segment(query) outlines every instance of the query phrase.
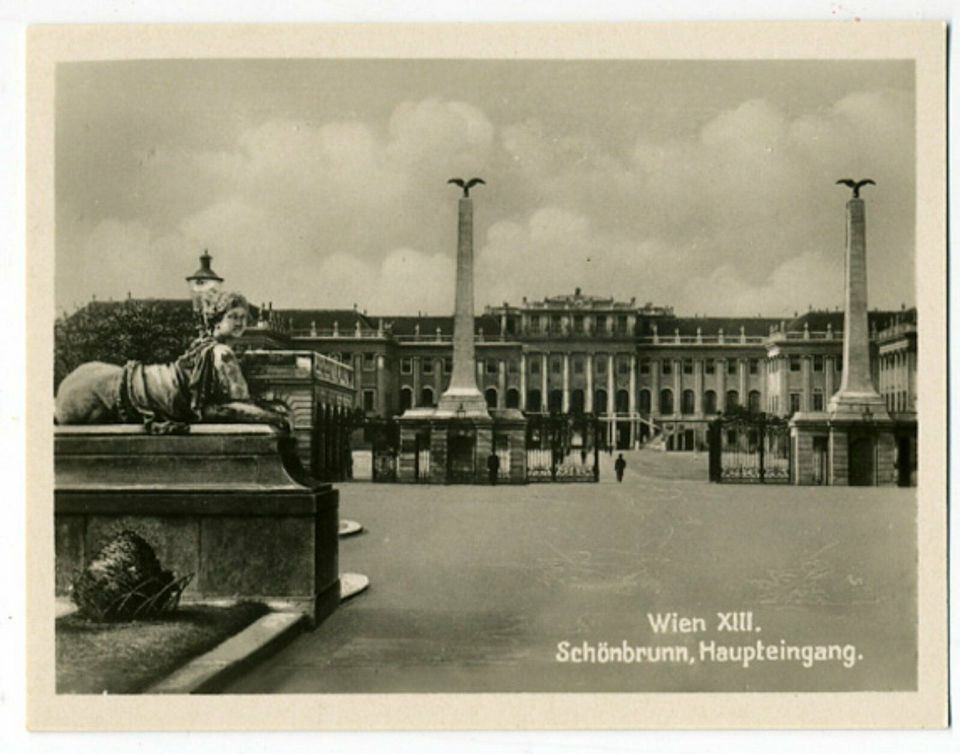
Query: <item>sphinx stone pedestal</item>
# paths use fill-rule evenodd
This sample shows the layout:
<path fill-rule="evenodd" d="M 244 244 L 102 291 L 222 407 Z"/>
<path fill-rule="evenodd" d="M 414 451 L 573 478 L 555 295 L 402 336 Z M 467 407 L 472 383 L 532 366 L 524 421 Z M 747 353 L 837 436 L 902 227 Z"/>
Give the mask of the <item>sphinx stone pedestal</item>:
<path fill-rule="evenodd" d="M 57 426 L 55 433 L 55 464 L 56 593 L 67 594 L 73 577 L 114 533 L 125 528 L 135 530 L 153 546 L 163 566 L 180 575 L 195 574 L 183 595 L 183 600 L 254 599 L 270 603 L 276 609 L 299 610 L 318 623 L 339 605 L 338 538 L 338 492 L 331 486 L 308 478 L 297 458 L 294 439 L 264 425 L 198 425 L 186 435 L 149 436 L 141 425 Z"/>

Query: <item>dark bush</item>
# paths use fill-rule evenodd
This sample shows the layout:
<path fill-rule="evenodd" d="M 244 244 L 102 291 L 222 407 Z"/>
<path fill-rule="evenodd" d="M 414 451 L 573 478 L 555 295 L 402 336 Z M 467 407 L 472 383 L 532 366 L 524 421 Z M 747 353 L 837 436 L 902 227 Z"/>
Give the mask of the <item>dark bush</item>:
<path fill-rule="evenodd" d="M 169 571 L 164 571 L 151 545 L 132 530 L 124 530 L 105 544 L 83 571 L 77 574 L 73 582 L 72 598 L 83 617 L 96 621 L 127 620 L 152 617 L 162 612 L 176 609 L 181 595 L 191 576 L 178 579 Z"/>

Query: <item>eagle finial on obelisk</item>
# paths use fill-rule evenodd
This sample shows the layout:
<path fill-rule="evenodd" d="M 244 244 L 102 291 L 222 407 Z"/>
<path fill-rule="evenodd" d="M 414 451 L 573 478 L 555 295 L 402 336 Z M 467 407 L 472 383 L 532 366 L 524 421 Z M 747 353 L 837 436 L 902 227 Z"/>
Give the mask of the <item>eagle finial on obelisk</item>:
<path fill-rule="evenodd" d="M 836 185 L 845 185 L 852 189 L 853 193 L 853 198 L 860 198 L 860 189 L 866 185 L 876 185 L 875 181 L 871 179 L 863 179 L 858 181 L 848 178 L 836 180 Z"/>
<path fill-rule="evenodd" d="M 448 180 L 448 184 L 455 184 L 459 186 L 463 189 L 463 194 L 464 198 L 469 198 L 469 192 L 472 187 L 476 185 L 485 185 L 485 181 L 481 178 L 475 177 L 465 181 L 459 178 L 452 178 Z"/>

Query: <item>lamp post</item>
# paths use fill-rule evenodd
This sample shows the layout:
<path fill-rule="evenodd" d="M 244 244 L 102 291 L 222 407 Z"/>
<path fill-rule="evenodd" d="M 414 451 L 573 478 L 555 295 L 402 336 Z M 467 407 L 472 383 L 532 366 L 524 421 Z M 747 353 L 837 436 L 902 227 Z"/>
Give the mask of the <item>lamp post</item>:
<path fill-rule="evenodd" d="M 203 306 L 203 299 L 211 291 L 217 289 L 224 280 L 212 270 L 211 265 L 212 257 L 205 248 L 203 253 L 200 257 L 200 267 L 190 276 L 186 278 L 189 288 L 192 306 L 198 329 L 202 335 L 207 328 Z"/>

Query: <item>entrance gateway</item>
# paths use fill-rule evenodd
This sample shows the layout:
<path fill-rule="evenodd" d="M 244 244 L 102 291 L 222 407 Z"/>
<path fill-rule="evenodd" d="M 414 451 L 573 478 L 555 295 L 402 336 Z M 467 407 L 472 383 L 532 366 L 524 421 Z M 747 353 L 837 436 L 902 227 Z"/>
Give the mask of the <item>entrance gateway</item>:
<path fill-rule="evenodd" d="M 853 187 L 853 196 L 846 204 L 847 225 L 843 357 L 843 377 L 840 390 L 831 397 L 826 411 L 798 411 L 790 421 L 793 458 L 792 481 L 796 484 L 863 485 L 890 485 L 898 483 L 896 425 L 889 414 L 884 400 L 876 389 L 870 369 L 870 350 L 868 323 L 865 202 L 858 194 L 861 187 L 875 183 L 868 179 L 860 182 L 844 179 L 838 182 Z"/>
<path fill-rule="evenodd" d="M 441 396 L 436 408 L 409 408 L 400 418 L 400 442 L 397 480 L 403 482 L 426 481 L 430 483 L 483 483 L 487 481 L 488 458 L 495 453 L 500 461 L 500 480 L 521 483 L 526 482 L 526 420 L 518 408 L 492 409 L 488 407 L 489 397 L 480 392 L 476 379 L 473 278 L 473 203 L 469 189 L 486 183 L 479 178 L 449 180 L 464 190 L 458 206 L 458 234 L 452 372 L 448 388 Z M 423 443 L 429 441 L 429 450 L 424 454 Z"/>

